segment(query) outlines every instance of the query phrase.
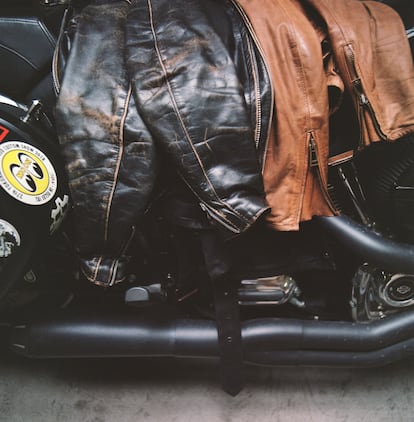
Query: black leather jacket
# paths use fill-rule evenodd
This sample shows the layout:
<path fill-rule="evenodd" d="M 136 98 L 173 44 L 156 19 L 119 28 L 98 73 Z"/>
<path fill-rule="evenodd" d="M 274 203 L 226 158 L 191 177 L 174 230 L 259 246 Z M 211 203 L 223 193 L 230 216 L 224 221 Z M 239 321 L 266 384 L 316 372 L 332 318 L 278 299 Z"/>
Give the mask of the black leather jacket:
<path fill-rule="evenodd" d="M 136 2 L 128 16 L 127 27 L 127 66 L 133 85 L 138 109 L 156 141 L 160 143 L 184 179 L 198 198 L 201 206 L 211 218 L 232 232 L 238 233 L 243 231 L 256 221 L 266 208 L 264 199 L 258 149 L 262 149 L 267 135 L 266 129 L 269 116 L 269 101 L 264 101 L 262 97 L 269 86 L 262 62 L 258 60 L 254 45 L 231 3 L 211 0 L 189 0 L 183 1 L 150 0 Z"/>
<path fill-rule="evenodd" d="M 130 83 L 127 77 L 124 64 L 125 25 L 129 6 L 125 1 L 112 4 L 87 6 L 77 20 L 77 27 L 70 55 L 67 62 L 56 109 L 56 119 L 60 142 L 65 161 L 74 207 L 75 240 L 80 260 L 80 269 L 90 281 L 100 285 L 111 285 L 124 279 L 128 260 L 126 251 L 137 220 L 145 210 L 155 177 L 156 166 L 152 137 L 136 109 Z"/>
<path fill-rule="evenodd" d="M 156 169 L 154 144 L 162 150 L 198 199 L 201 207 L 215 223 L 233 233 L 241 233 L 253 224 L 267 209 L 262 185 L 261 166 L 272 113 L 272 92 L 265 66 L 245 24 L 231 3 L 217 0 L 147 0 L 130 3 L 123 1 L 88 6 L 82 11 L 72 49 L 67 65 L 56 112 L 59 133 L 74 201 L 76 233 L 82 270 L 90 281 L 103 285 L 112 284 L 124 278 L 125 248 L 136 223 L 147 204 L 153 185 Z"/>

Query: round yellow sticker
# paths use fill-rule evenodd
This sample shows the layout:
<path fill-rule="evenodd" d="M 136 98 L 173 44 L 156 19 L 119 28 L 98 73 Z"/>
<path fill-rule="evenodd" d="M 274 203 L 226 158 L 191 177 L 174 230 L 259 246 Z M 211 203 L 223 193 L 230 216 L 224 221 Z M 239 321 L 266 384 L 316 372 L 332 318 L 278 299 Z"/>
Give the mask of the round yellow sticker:
<path fill-rule="evenodd" d="M 38 149 L 28 144 L 16 141 L 4 144 L 0 146 L 0 184 L 9 194 L 22 202 L 33 205 L 39 205 L 48 202 L 56 192 L 57 184 L 56 174 L 52 165 L 46 156 Z"/>
<path fill-rule="evenodd" d="M 2 167 L 5 177 L 14 188 L 23 193 L 29 195 L 42 195 L 46 190 L 49 183 L 49 178 L 47 170 L 44 164 L 34 155 L 32 153 L 20 150 L 11 150 L 3 156 Z"/>

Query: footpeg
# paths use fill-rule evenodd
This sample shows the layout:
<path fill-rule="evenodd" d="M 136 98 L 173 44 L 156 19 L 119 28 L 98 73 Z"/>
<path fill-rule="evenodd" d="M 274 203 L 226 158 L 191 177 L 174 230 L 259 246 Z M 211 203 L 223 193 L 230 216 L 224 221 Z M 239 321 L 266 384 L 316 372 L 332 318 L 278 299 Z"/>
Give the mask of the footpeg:
<path fill-rule="evenodd" d="M 126 304 L 132 306 L 138 306 L 147 304 L 155 302 L 159 302 L 163 300 L 164 296 L 165 296 L 160 284 L 151 284 L 153 285 L 141 286 L 137 286 L 129 288 L 125 293 L 124 299 Z"/>

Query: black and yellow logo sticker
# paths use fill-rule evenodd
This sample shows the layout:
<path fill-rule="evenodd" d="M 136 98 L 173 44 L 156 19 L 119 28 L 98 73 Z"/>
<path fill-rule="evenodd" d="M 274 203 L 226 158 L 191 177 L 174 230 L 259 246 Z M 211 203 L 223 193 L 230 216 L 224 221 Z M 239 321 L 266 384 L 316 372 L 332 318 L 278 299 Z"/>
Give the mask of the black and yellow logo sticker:
<path fill-rule="evenodd" d="M 57 188 L 57 178 L 56 173 L 50 161 L 43 152 L 33 146 L 19 141 L 8 142 L 0 146 L 0 186 L 9 194 L 16 199 L 24 203 L 31 205 L 41 205 L 46 203 L 51 200 L 55 193 Z"/>

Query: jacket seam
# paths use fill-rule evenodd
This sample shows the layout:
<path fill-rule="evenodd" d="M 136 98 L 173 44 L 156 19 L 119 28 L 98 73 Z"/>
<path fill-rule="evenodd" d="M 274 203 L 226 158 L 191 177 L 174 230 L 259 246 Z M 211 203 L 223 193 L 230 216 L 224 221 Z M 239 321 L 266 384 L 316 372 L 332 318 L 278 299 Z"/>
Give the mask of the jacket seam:
<path fill-rule="evenodd" d="M 238 232 L 240 231 L 238 227 L 227 218 L 221 211 L 214 208 L 210 206 L 207 207 L 218 216 L 224 220 L 226 225 L 230 226 L 234 229 L 232 231 Z M 201 203 L 206 205 L 204 200 L 200 197 L 191 185 L 187 182 L 183 176 L 179 173 L 181 177 L 192 192 L 200 201 Z"/>
<path fill-rule="evenodd" d="M 260 92 L 260 88 L 256 71 L 255 66 L 255 62 L 252 50 L 251 41 L 247 38 L 247 48 L 250 59 L 252 72 L 254 88 L 255 107 L 256 113 L 256 117 L 255 121 L 256 125 L 254 135 L 254 140 L 256 148 L 258 150 L 261 133 L 261 105 Z"/>
<path fill-rule="evenodd" d="M 123 154 L 124 146 L 124 127 L 132 91 L 132 87 L 130 83 L 126 98 L 124 104 L 124 108 L 120 123 L 118 135 L 119 145 L 119 150 L 114 175 L 114 179 L 111 191 L 109 196 L 105 220 L 104 237 L 104 241 L 108 241 L 109 231 L 109 225 L 110 215 L 112 208 L 113 199 L 118 181 L 119 175 L 120 166 Z"/>
<path fill-rule="evenodd" d="M 267 155 L 267 151 L 269 146 L 271 131 L 272 126 L 274 117 L 274 89 L 269 66 L 266 60 L 266 56 L 261 45 L 259 40 L 249 19 L 241 5 L 235 0 L 230 0 L 234 8 L 241 17 L 251 37 L 252 41 L 256 48 L 261 58 L 261 61 L 268 75 L 269 79 L 270 88 L 270 92 L 271 100 L 270 98 L 269 119 L 266 135 L 264 147 L 262 151 L 263 157 L 260 170 L 263 176 Z"/>
<path fill-rule="evenodd" d="M 336 27 L 342 35 L 344 42 L 345 40 L 345 45 L 357 46 L 356 42 L 353 38 L 349 38 L 345 30 L 344 32 L 343 26 L 338 21 L 336 13 L 327 5 L 326 1 L 324 1 L 326 10 L 329 9 L 327 12 L 331 16 L 335 23 Z M 363 85 L 366 90 L 365 76 L 363 71 L 362 73 L 359 64 L 359 60 L 357 56 L 359 52 L 357 48 L 353 48 L 355 64 L 357 72 L 357 76 L 361 79 Z M 383 123 L 383 117 L 380 108 L 376 107 L 376 113 L 380 113 L 379 120 Z M 368 90 L 367 96 L 370 102 L 373 100 L 372 95 L 374 95 L 372 91 Z M 371 13 L 367 9 L 366 5 L 361 2 L 361 5 L 370 16 L 371 19 Z M 355 99 L 354 93 L 351 90 L 350 95 Z M 324 18 L 325 22 L 326 20 L 325 16 Z"/>
<path fill-rule="evenodd" d="M 311 126 L 311 114 L 309 100 L 308 88 L 306 81 L 302 58 L 298 45 L 298 38 L 297 33 L 292 22 L 289 20 L 290 23 L 288 29 L 291 39 L 295 43 L 291 46 L 291 50 L 299 60 L 299 66 L 295 66 L 297 72 L 299 72 L 298 76 L 300 76 L 298 83 L 301 88 L 302 96 L 306 112 L 305 117 L 305 122 L 306 126 L 304 130 L 306 135 L 310 131 L 309 126 Z M 305 193 L 308 168 L 306 160 L 306 155 L 308 146 L 307 143 L 307 136 L 305 135 L 305 141 L 303 155 L 305 164 L 301 173 L 300 194 L 295 195 L 298 206 L 297 212 L 295 216 L 295 221 L 298 222 L 300 221 Z M 281 3 L 281 7 L 284 11 L 285 15 L 289 16 L 289 12 Z M 299 172 L 295 172 L 296 178 Z M 299 161 L 302 157 L 298 157 Z"/>
<path fill-rule="evenodd" d="M 113 278 L 117 261 L 117 259 L 113 259 L 112 264 L 110 270 L 108 274 L 108 277 L 106 282 L 103 282 L 107 285 L 111 285 L 112 278 Z"/>
<path fill-rule="evenodd" d="M 95 258 L 92 260 L 96 261 L 95 268 L 93 272 L 92 273 L 92 279 L 90 280 L 95 281 L 97 279 L 97 275 L 99 270 L 99 267 L 102 261 L 102 256 L 98 257 L 100 258 Z"/>
<path fill-rule="evenodd" d="M 185 136 L 187 140 L 190 145 L 193 152 L 202 171 L 204 176 L 210 187 L 213 194 L 218 202 L 223 206 L 231 210 L 241 219 L 248 223 L 249 219 L 243 216 L 237 211 L 227 203 L 224 202 L 218 195 L 212 184 L 212 183 L 207 174 L 199 156 L 195 148 L 177 104 L 174 93 L 172 89 L 170 81 L 168 79 L 168 73 L 162 58 L 156 33 L 154 24 L 152 4 L 151 0 L 147 0 L 148 5 L 149 9 L 149 14 L 151 29 L 154 39 L 154 45 L 159 63 L 160 63 L 169 94 L 172 101 L 175 112 L 179 120 Z M 224 220 L 229 221 L 226 217 L 223 217 Z"/>

